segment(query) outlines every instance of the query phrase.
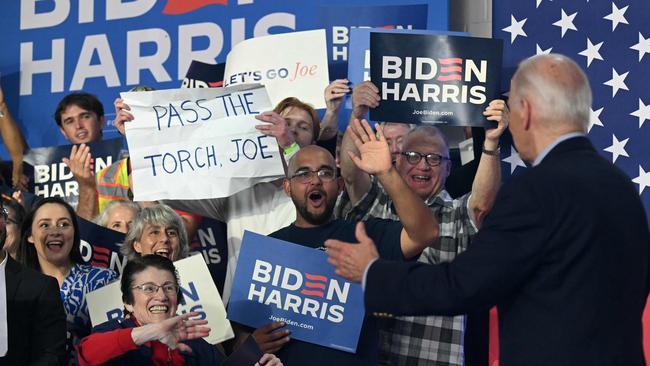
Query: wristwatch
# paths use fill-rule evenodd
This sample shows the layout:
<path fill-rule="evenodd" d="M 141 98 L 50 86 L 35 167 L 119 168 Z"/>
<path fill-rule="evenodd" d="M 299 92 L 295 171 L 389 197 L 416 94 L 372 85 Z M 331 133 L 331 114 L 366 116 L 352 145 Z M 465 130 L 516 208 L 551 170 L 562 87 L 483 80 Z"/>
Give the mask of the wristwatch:
<path fill-rule="evenodd" d="M 495 150 L 488 150 L 483 147 L 481 152 L 487 155 L 500 157 L 500 147 L 496 147 L 498 148 Z"/>

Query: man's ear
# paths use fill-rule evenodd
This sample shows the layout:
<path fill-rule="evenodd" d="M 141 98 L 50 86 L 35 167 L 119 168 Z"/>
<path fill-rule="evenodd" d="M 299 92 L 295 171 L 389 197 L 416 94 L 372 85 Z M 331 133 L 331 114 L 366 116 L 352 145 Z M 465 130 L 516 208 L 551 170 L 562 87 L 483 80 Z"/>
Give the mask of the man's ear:
<path fill-rule="evenodd" d="M 531 129 L 532 113 L 531 105 L 529 102 L 524 96 L 520 101 L 521 105 L 521 116 L 522 125 L 523 129 L 527 131 Z"/>
<path fill-rule="evenodd" d="M 105 116 L 101 116 L 99 119 L 100 127 L 100 133 L 102 129 L 103 131 L 103 129 L 105 125 L 105 120 L 106 122 Z"/>
<path fill-rule="evenodd" d="M 337 194 L 341 193 L 345 186 L 344 180 L 343 177 L 339 176 L 338 178 L 337 176 Z"/>
<path fill-rule="evenodd" d="M 286 195 L 290 197 L 291 196 L 290 179 L 288 178 L 284 178 L 283 183 L 283 188 Z"/>

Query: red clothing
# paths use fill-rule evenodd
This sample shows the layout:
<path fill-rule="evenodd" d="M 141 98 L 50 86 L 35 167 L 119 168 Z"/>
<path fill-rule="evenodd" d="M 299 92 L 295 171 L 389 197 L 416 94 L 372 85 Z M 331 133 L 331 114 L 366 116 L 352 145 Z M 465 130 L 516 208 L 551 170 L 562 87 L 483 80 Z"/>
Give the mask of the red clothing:
<path fill-rule="evenodd" d="M 83 339 L 78 346 L 78 358 L 80 366 L 100 365 L 128 352 L 139 348 L 133 341 L 131 335 L 133 328 L 127 328 L 125 329 L 117 329 L 112 331 L 101 333 L 94 333 Z M 177 350 L 172 350 L 164 344 L 156 341 L 148 342 L 143 346 L 151 348 L 152 354 L 151 359 L 153 364 L 157 366 L 180 366 L 184 365 L 184 359 Z"/>

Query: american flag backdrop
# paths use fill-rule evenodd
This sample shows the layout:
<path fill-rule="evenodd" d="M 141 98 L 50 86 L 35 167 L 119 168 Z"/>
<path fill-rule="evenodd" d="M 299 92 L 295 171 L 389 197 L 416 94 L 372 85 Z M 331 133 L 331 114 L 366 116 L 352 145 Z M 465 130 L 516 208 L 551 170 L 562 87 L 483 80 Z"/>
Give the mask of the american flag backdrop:
<path fill-rule="evenodd" d="M 502 91 L 507 92 L 509 88 L 509 81 L 518 63 L 524 58 L 541 53 L 561 53 L 575 60 L 588 75 L 593 93 L 593 101 L 588 136 L 599 151 L 627 174 L 636 186 L 646 209 L 646 213 L 650 213 L 650 0 L 493 0 L 493 37 L 504 39 L 504 49 Z M 526 168 L 514 148 L 504 146 L 502 153 L 504 177 Z"/>

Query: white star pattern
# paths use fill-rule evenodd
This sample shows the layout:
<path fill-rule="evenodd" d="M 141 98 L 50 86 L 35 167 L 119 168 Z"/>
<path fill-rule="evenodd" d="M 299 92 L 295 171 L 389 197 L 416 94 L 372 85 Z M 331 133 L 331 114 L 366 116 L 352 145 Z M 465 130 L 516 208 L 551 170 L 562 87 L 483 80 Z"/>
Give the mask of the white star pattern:
<path fill-rule="evenodd" d="M 510 146 L 511 152 L 510 156 L 504 159 L 501 161 L 506 162 L 510 164 L 510 168 L 511 174 L 515 171 L 515 169 L 519 166 L 526 168 L 525 164 L 515 149 L 514 146 Z"/>
<path fill-rule="evenodd" d="M 590 116 L 588 128 L 588 132 L 590 131 L 592 127 L 596 125 L 599 126 L 603 127 L 603 125 L 600 119 L 600 115 L 602 112 L 604 108 L 601 108 L 595 111 L 594 110 L 590 108 Z"/>
<path fill-rule="evenodd" d="M 512 16 L 511 14 L 511 25 L 502 29 L 504 31 L 510 33 L 511 39 L 511 43 L 513 43 L 515 39 L 519 36 L 527 37 L 527 35 L 523 29 L 524 24 L 527 20 L 527 18 L 522 19 L 521 21 L 517 21 L 513 14 Z"/>
<path fill-rule="evenodd" d="M 639 128 L 641 128 L 646 120 L 650 120 L 650 103 L 649 105 L 645 105 L 643 101 L 639 98 L 639 108 L 635 111 L 629 114 L 636 117 L 638 117 L 639 121 Z"/>
<path fill-rule="evenodd" d="M 612 22 L 612 33 L 620 23 L 627 24 L 629 24 L 624 15 L 629 6 L 626 6 L 620 9 L 618 8 L 614 2 L 612 2 L 612 13 L 611 13 L 604 17 L 604 19 L 609 20 Z"/>
<path fill-rule="evenodd" d="M 646 187 L 650 187 L 650 171 L 646 172 L 644 170 L 640 164 L 639 167 L 639 176 L 631 180 L 633 182 L 639 185 L 639 195 L 641 195 Z"/>
<path fill-rule="evenodd" d="M 551 47 L 545 50 L 540 47 L 539 44 L 536 44 L 536 55 L 549 54 L 553 51 L 552 50 L 553 47 Z"/>
<path fill-rule="evenodd" d="M 604 151 L 612 153 L 612 161 L 615 163 L 619 156 L 629 157 L 628 153 L 625 150 L 625 146 L 629 140 L 629 138 L 619 141 L 616 136 L 612 133 L 612 145 L 604 149 Z"/>
<path fill-rule="evenodd" d="M 563 9 L 561 9 L 561 19 L 552 24 L 555 26 L 561 27 L 561 38 L 563 38 L 568 29 L 572 30 L 577 31 L 577 29 L 573 23 L 574 19 L 578 13 L 577 12 L 570 15 L 567 15 Z"/>
<path fill-rule="evenodd" d="M 636 44 L 630 47 L 630 48 L 639 52 L 639 62 L 641 61 L 643 57 L 646 53 L 650 53 L 650 37 L 646 39 L 643 36 L 639 31 L 639 42 Z"/>
<path fill-rule="evenodd" d="M 627 76 L 629 72 L 625 72 L 624 74 L 618 74 L 616 70 L 612 67 L 612 79 L 608 80 L 604 84 L 612 87 L 612 97 L 614 97 L 620 89 L 626 90 L 630 91 L 625 83 L 625 79 Z"/>
<path fill-rule="evenodd" d="M 589 38 L 587 38 L 587 48 L 578 54 L 587 57 L 587 67 L 589 67 L 591 63 L 594 59 L 600 60 L 604 60 L 599 52 L 599 51 L 604 42 L 601 42 L 595 45 L 591 42 Z"/>

